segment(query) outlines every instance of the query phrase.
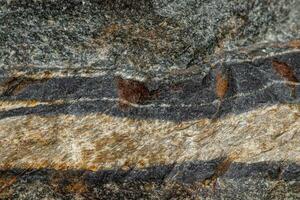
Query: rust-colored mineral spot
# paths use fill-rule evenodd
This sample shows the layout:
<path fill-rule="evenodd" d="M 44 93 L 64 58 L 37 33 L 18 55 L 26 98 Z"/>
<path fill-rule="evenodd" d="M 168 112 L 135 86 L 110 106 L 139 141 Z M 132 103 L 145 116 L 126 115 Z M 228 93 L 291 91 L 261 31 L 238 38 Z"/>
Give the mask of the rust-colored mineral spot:
<path fill-rule="evenodd" d="M 14 176 L 13 177 L 5 179 L 1 178 L 0 181 L 0 193 L 1 195 L 3 191 L 4 194 L 4 191 L 9 189 L 9 187 L 13 185 L 17 180 L 17 178 L 18 177 Z"/>
<path fill-rule="evenodd" d="M 221 71 L 218 71 L 216 75 L 216 84 L 215 93 L 216 95 L 219 99 L 219 104 L 215 113 L 214 113 L 212 117 L 213 121 L 214 121 L 219 113 L 223 100 L 229 88 L 229 84 L 227 74 L 222 74 Z"/>
<path fill-rule="evenodd" d="M 208 186 L 212 187 L 213 191 L 215 191 L 216 190 L 217 178 L 224 175 L 228 170 L 230 167 L 232 163 L 235 159 L 235 157 L 232 157 L 230 156 L 226 158 L 220 163 L 219 163 L 215 170 L 213 175 L 210 177 L 204 180 L 202 183 L 204 186 Z"/>
<path fill-rule="evenodd" d="M 215 91 L 218 98 L 222 101 L 223 99 L 226 94 L 229 87 L 229 85 L 227 77 L 220 72 L 217 72 L 216 81 L 216 86 Z"/>
<path fill-rule="evenodd" d="M 86 184 L 82 181 L 75 181 L 77 182 L 73 182 L 66 186 L 66 188 L 67 192 L 72 193 L 78 193 L 76 194 L 80 193 L 79 194 L 88 192 L 88 190 Z"/>
<path fill-rule="evenodd" d="M 150 92 L 148 88 L 146 87 L 145 83 L 139 81 L 128 79 L 123 79 L 122 77 L 118 76 L 116 79 L 117 88 L 119 100 L 119 106 L 122 108 L 127 108 L 130 103 L 136 104 L 140 104 L 150 98 Z"/>
<path fill-rule="evenodd" d="M 299 83 L 292 68 L 286 64 L 286 63 L 275 60 L 273 60 L 272 63 L 273 68 L 276 72 L 279 75 L 284 79 L 287 81 L 289 81 L 289 83 L 287 83 L 288 86 L 292 88 L 292 95 L 295 96 L 296 87 L 295 83 Z"/>
<path fill-rule="evenodd" d="M 289 42 L 289 47 L 291 47 L 295 49 L 300 49 L 300 40 L 293 40 Z"/>

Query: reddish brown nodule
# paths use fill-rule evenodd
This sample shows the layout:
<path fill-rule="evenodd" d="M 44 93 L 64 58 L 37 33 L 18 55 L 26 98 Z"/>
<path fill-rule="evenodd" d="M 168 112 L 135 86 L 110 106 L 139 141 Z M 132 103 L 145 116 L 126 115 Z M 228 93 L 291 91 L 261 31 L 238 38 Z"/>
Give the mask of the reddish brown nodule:
<path fill-rule="evenodd" d="M 296 86 L 292 83 L 297 83 L 299 82 L 296 77 L 294 73 L 294 72 L 291 67 L 289 67 L 286 63 L 274 60 L 272 62 L 273 69 L 277 72 L 276 73 L 279 75 L 284 79 L 290 82 L 292 82 L 287 84 L 287 85 L 292 88 L 292 95 L 295 96 L 295 90 Z"/>
<path fill-rule="evenodd" d="M 275 71 L 283 78 L 289 81 L 294 82 L 298 82 L 297 78 L 296 78 L 294 73 L 292 69 L 292 68 L 289 67 L 286 63 L 277 61 L 272 61 L 272 64 Z"/>
<path fill-rule="evenodd" d="M 217 72 L 216 81 L 216 87 L 215 91 L 217 96 L 220 100 L 224 100 L 223 99 L 226 94 L 229 87 L 228 79 L 224 75 L 219 72 Z"/>
<path fill-rule="evenodd" d="M 124 78 L 118 76 L 116 79 L 117 88 L 119 100 L 119 107 L 124 108 L 128 107 L 128 103 L 139 104 L 150 98 L 150 93 L 149 89 L 145 86 L 145 83 L 139 81 L 128 79 L 122 79 Z"/>

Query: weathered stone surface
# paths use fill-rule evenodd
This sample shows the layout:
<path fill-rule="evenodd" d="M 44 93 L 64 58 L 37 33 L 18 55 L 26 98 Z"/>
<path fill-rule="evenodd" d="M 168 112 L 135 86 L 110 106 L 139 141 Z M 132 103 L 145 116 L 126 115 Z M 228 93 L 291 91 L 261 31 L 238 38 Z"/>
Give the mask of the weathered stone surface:
<path fill-rule="evenodd" d="M 259 1 L 249 0 L 176 1 L 156 0 L 127 1 L 119 0 L 74 0 L 70 1 L 54 0 L 12 0 L 0 2 L 0 199 L 226 199 L 300 199 L 300 191 L 300 41 L 300 0 Z"/>

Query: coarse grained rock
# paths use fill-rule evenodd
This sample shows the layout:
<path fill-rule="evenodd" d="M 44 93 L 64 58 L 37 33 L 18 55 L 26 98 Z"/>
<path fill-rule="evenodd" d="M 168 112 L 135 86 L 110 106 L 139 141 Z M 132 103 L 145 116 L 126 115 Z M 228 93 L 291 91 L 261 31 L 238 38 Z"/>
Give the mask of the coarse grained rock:
<path fill-rule="evenodd" d="M 300 103 L 300 1 L 296 0 L 233 0 L 139 0 L 73 0 L 69 1 L 55 0 L 0 0 L 0 199 L 300 199 L 300 193 Z"/>

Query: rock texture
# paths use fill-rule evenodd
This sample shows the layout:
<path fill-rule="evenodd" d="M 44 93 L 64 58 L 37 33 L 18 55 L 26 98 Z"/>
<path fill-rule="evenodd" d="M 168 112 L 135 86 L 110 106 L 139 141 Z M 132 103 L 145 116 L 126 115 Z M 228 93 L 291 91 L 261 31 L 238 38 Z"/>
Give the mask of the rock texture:
<path fill-rule="evenodd" d="M 0 2 L 0 199 L 300 199 L 300 49 L 300 2 L 296 0 L 261 1 L 251 0 L 199 0 L 151 0 L 131 1 L 117 0 L 74 0 L 70 1 L 54 0 L 12 0 Z"/>

